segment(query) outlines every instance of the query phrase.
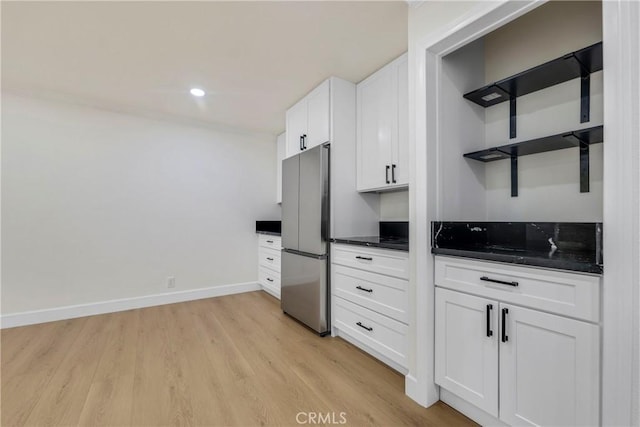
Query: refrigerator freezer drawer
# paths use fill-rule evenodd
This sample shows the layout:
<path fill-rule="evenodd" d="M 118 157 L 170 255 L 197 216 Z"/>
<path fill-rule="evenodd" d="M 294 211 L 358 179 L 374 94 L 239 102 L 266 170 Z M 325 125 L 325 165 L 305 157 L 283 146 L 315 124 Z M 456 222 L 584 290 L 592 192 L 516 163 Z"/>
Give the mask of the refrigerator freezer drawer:
<path fill-rule="evenodd" d="M 327 269 L 327 258 L 310 257 L 282 251 L 281 276 L 281 306 L 284 312 L 305 324 L 320 334 L 328 333 L 329 327 Z"/>

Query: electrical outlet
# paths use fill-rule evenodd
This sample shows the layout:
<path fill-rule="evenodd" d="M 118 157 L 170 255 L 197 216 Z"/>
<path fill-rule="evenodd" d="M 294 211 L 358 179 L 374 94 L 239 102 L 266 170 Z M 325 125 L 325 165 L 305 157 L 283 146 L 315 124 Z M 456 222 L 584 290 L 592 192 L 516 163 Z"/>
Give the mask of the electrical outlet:
<path fill-rule="evenodd" d="M 167 288 L 175 288 L 175 277 L 171 276 L 169 277 L 167 277 Z"/>

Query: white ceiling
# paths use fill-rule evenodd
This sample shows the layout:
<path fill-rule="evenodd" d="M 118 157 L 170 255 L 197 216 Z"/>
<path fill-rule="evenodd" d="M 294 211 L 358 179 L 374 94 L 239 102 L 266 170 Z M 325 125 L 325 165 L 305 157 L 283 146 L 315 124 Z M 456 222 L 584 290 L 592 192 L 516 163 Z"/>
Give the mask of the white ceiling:
<path fill-rule="evenodd" d="M 62 98 L 115 110 L 191 120 L 275 134 L 284 131 L 285 110 L 328 76 L 334 75 L 356 83 L 407 49 L 407 5 L 405 1 L 379 2 L 268 2 L 3 2 L 2 6 L 2 89 L 34 96 Z M 203 87 L 209 94 L 198 100 L 187 93 L 191 86 Z"/>

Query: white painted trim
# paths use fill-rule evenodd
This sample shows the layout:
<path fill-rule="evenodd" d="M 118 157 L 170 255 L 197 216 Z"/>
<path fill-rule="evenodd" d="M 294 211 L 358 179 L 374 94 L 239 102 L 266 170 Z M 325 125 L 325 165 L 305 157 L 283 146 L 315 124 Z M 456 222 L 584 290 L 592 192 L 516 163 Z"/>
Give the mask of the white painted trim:
<path fill-rule="evenodd" d="M 640 89 L 638 81 L 640 66 L 638 55 L 640 51 L 640 3 L 636 1 L 607 0 L 603 2 L 604 137 L 603 218 L 603 247 L 605 258 L 603 281 L 602 424 L 606 426 L 627 426 L 640 424 L 638 387 L 640 381 L 639 374 L 638 343 L 640 332 L 639 294 L 640 268 Z"/>
<path fill-rule="evenodd" d="M 113 300 L 68 306 L 3 315 L 0 319 L 1 329 L 8 328 L 88 316 L 161 305 L 222 296 L 260 290 L 263 288 L 256 282 L 247 282 L 174 292 Z"/>
<path fill-rule="evenodd" d="M 261 284 L 261 289 L 267 293 L 271 295 L 279 300 L 281 300 L 281 294 L 280 290 L 276 290 L 270 287 L 263 284 Z"/>
<path fill-rule="evenodd" d="M 407 374 L 407 368 L 390 359 L 374 349 L 357 338 L 347 332 L 338 328 L 333 328 L 332 332 L 332 336 L 339 337 L 362 350 L 390 367 L 395 370 L 402 374 Z"/>
<path fill-rule="evenodd" d="M 430 406 L 439 400 L 439 390 L 434 381 L 434 314 L 435 310 L 434 263 L 433 256 L 430 252 L 430 222 L 440 219 L 442 195 L 439 191 L 438 151 L 441 143 L 439 125 L 441 65 L 443 56 L 477 39 L 545 3 L 537 0 L 519 1 L 508 0 L 497 2 L 479 2 L 478 6 L 443 29 L 429 34 L 417 42 L 409 52 L 410 129 L 409 133 L 411 156 L 414 161 L 410 175 L 410 253 L 411 278 L 409 291 L 410 301 L 415 302 L 410 308 L 409 350 L 409 374 L 406 378 L 405 393 L 422 406 Z"/>
<path fill-rule="evenodd" d="M 483 426 L 508 426 L 504 422 L 469 403 L 456 395 L 443 388 L 441 390 L 441 400 L 445 403 Z"/>

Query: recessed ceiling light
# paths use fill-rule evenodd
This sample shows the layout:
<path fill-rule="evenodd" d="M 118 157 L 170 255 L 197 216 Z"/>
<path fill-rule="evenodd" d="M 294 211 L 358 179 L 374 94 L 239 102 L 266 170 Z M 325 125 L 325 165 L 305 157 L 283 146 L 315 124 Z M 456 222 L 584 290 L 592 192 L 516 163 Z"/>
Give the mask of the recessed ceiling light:
<path fill-rule="evenodd" d="M 205 95 L 205 91 L 199 88 L 192 88 L 191 90 L 190 88 L 190 93 L 194 96 L 198 97 L 202 97 Z"/>

